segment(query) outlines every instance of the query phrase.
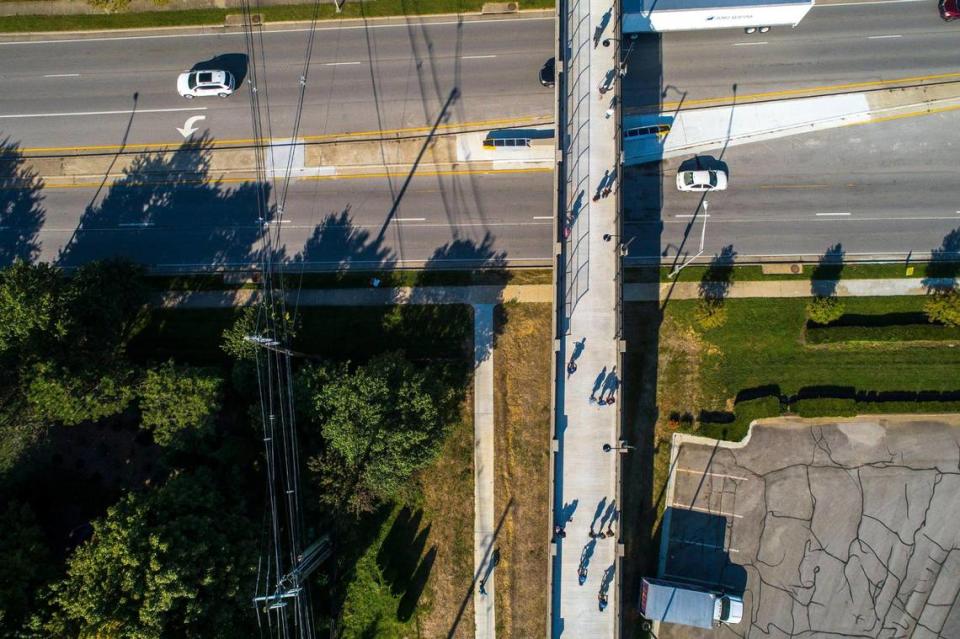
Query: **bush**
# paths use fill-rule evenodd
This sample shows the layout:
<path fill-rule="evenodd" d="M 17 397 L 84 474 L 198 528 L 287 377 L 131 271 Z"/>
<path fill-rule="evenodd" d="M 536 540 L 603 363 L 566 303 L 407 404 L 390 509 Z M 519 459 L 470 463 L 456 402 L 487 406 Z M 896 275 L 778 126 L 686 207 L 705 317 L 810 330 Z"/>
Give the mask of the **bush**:
<path fill-rule="evenodd" d="M 951 289 L 946 291 L 937 291 L 930 297 L 924 306 L 924 310 L 930 322 L 937 322 L 950 327 L 960 327 L 960 292 L 956 289 Z"/>
<path fill-rule="evenodd" d="M 727 311 L 722 299 L 710 297 L 703 297 L 699 301 L 695 314 L 695 318 L 698 324 L 705 330 L 710 330 L 718 328 L 724 325 L 727 319 Z"/>
<path fill-rule="evenodd" d="M 806 343 L 811 344 L 829 344 L 851 342 L 900 342 L 923 341 L 933 342 L 942 341 L 960 341 L 960 328 L 947 327 L 940 324 L 922 324 L 882 326 L 854 326 L 832 325 L 828 326 L 808 325 L 806 332 Z"/>
<path fill-rule="evenodd" d="M 839 319 L 844 313 L 845 309 L 844 305 L 838 298 L 831 296 L 816 296 L 807 304 L 806 311 L 808 319 L 818 324 L 826 325 Z"/>

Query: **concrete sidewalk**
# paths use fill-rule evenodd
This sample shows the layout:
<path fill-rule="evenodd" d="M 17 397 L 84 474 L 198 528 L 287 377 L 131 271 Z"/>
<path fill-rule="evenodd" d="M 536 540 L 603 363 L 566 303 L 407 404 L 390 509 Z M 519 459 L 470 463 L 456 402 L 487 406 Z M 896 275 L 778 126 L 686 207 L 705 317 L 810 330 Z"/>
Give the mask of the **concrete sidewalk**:
<path fill-rule="evenodd" d="M 888 279 L 857 279 L 830 281 L 791 280 L 787 281 L 736 281 L 731 283 L 725 298 L 793 298 L 812 297 L 814 286 L 819 290 L 829 290 L 835 285 L 836 296 L 845 297 L 927 295 L 930 288 L 943 288 L 960 285 L 960 279 L 942 278 L 894 278 Z M 624 285 L 624 301 L 630 302 L 696 299 L 700 296 L 700 282 L 678 282 L 674 283 L 636 283 Z"/>
<path fill-rule="evenodd" d="M 619 236 L 616 190 L 619 186 L 617 140 L 618 45 L 603 47 L 602 40 L 619 41 L 617 7 L 611 0 L 567 0 L 561 9 L 565 32 L 562 92 L 564 130 L 563 198 L 559 205 L 570 232 L 562 246 L 563 269 L 559 299 L 555 422 L 554 493 L 553 511 L 556 524 L 565 527 L 566 536 L 556 540 L 552 548 L 551 636 L 598 639 L 618 637 L 619 615 L 618 555 L 619 527 L 613 528 L 616 513 L 618 452 L 604 452 L 604 444 L 617 444 L 619 406 L 599 400 L 619 399 L 618 277 L 619 237 L 604 240 L 604 235 Z M 568 375 L 564 368 L 571 359 L 576 359 L 576 370 Z M 601 538 L 594 534 L 609 529 L 611 534 Z M 599 606 L 600 596 L 606 596 L 607 606 Z"/>
<path fill-rule="evenodd" d="M 474 581 L 476 585 L 474 596 L 475 624 L 475 635 L 477 639 L 493 639 L 496 635 L 495 601 L 495 554 L 494 545 L 496 538 L 494 504 L 494 436 L 494 386 L 493 363 L 494 304 L 477 304 L 473 306 L 475 360 L 474 383 L 474 470 L 475 496 L 474 535 Z"/>
<path fill-rule="evenodd" d="M 496 304 L 511 301 L 523 303 L 551 303 L 553 299 L 553 290 L 550 284 L 497 286 L 493 285 L 433 287 L 314 289 L 287 289 L 287 303 L 305 306 L 372 306 L 402 304 L 442 305 L 451 304 Z M 170 291 L 156 294 L 151 301 L 153 305 L 163 308 L 216 308 L 246 306 L 256 303 L 260 297 L 257 289 L 235 289 L 215 291 Z"/>

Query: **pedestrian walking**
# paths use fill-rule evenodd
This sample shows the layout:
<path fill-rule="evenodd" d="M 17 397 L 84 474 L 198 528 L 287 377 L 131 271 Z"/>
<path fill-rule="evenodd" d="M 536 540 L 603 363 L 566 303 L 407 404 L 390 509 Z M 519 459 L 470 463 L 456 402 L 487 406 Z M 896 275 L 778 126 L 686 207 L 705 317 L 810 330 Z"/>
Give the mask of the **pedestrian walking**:
<path fill-rule="evenodd" d="M 479 594 L 486 596 L 487 594 L 485 587 L 486 579 L 483 579 L 479 584 Z"/>
<path fill-rule="evenodd" d="M 577 366 L 576 362 L 572 359 L 571 359 L 567 366 L 567 370 L 568 376 L 569 376 L 576 372 L 577 368 Z"/>

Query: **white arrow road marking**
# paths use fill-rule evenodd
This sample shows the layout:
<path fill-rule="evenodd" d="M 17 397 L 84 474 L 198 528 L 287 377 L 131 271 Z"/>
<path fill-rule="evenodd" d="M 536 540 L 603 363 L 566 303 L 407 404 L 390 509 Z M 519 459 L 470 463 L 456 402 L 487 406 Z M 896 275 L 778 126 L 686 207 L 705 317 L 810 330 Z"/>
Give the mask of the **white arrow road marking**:
<path fill-rule="evenodd" d="M 194 125 L 197 122 L 205 119 L 206 115 L 196 115 L 188 118 L 184 124 L 183 128 L 177 127 L 177 129 L 184 138 L 188 137 L 198 130 Z"/>

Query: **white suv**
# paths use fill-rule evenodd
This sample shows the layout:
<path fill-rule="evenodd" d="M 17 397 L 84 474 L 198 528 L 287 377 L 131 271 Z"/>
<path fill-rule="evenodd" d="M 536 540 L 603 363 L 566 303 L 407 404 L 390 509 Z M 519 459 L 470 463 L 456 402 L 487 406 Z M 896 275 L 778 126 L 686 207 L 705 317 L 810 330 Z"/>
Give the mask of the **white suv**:
<path fill-rule="evenodd" d="M 225 98 L 233 93 L 235 86 L 235 79 L 229 71 L 207 70 L 189 71 L 180 74 L 177 80 L 177 90 L 182 97 L 189 99 L 200 97 L 216 96 Z"/>

